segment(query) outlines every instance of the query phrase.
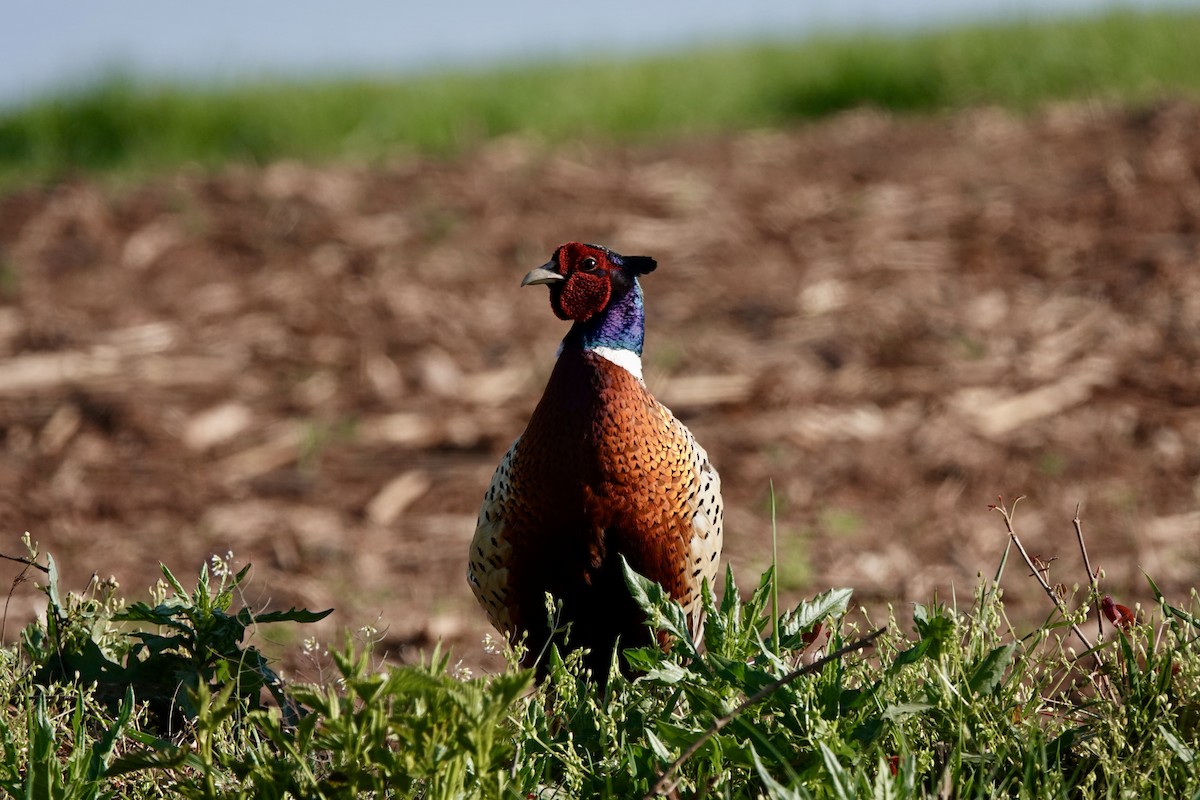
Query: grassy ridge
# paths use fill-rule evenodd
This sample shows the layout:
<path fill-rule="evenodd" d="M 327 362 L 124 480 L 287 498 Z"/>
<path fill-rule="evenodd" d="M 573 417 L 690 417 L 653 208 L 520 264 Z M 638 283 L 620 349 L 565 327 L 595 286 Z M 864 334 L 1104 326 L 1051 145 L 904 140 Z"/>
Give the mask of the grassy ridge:
<path fill-rule="evenodd" d="M 624 654 L 641 675 L 632 683 L 617 670 L 606 689 L 587 682 L 579 653 L 544 653 L 548 682 L 534 691 L 532 672 L 512 667 L 497 675 L 474 677 L 438 649 L 418 667 L 381 665 L 369 640 L 332 649 L 334 675 L 320 684 L 285 683 L 255 648 L 259 626 L 313 622 L 325 613 L 249 610 L 242 588 L 246 573 L 215 557 L 189 591 L 168 569 L 149 601 L 124 604 L 111 581 L 73 594 L 58 585 L 55 561 L 30 545 L 27 567 L 43 584 L 49 602 L 45 620 L 26 627 L 19 644 L 0 648 L 0 794 L 65 799 L 186 797 L 206 800 L 370 797 L 469 798 L 564 798 L 713 797 L 781 800 L 938 797 L 985 798 L 1200 797 L 1200 619 L 1194 590 L 1186 608 L 1170 605 L 1151 583 L 1158 602 L 1140 614 L 1113 604 L 1092 575 L 1086 597 L 1060 597 L 1037 571 L 1031 575 L 1053 594 L 1054 613 L 1028 634 L 1014 630 L 1005 614 L 999 585 L 1010 553 L 1020 574 L 1032 563 L 1015 532 L 993 580 L 981 580 L 970 605 L 914 604 L 903 622 L 894 615 L 869 634 L 847 619 L 852 590 L 832 589 L 776 615 L 773 571 L 743 600 L 730 569 L 720 598 L 705 593 L 704 651 L 691 638 L 683 610 L 656 584 L 625 569 L 627 585 L 656 628 L 672 633 L 671 649 L 641 648 Z M 1077 654 L 1067 645 L 1068 627 L 1089 651 Z M 1115 623 L 1096 633 L 1097 605 Z M 309 638 L 304 649 L 315 659 L 321 647 Z"/>
<path fill-rule="evenodd" d="M 699 50 L 626 62 L 530 65 L 496 71 L 389 80 L 345 80 L 298 84 L 279 82 L 218 89 L 151 87 L 114 79 L 83 91 L 0 114 L 0 179 L 5 183 L 48 178 L 69 170 L 154 170 L 193 161 L 211 165 L 232 160 L 262 162 L 277 158 L 371 158 L 398 151 L 452 153 L 494 136 L 524 131 L 554 141 L 580 136 L 622 138 L 781 124 L 865 104 L 901 111 L 931 111 L 989 102 L 1024 110 L 1045 100 L 1097 96 L 1142 102 L 1163 94 L 1200 91 L 1200 70 L 1195 69 L 1194 46 L 1200 39 L 1200 13 L 1114 13 L 1091 19 L 971 27 L 904 37 L 882 35 L 820 38 L 793 45 L 765 45 Z"/>

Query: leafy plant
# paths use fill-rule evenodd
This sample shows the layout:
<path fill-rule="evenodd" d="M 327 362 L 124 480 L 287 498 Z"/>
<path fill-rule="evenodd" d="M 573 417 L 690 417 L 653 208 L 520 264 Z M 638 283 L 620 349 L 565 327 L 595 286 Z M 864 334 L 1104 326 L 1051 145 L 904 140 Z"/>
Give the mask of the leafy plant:
<path fill-rule="evenodd" d="M 333 655 L 341 678 L 330 686 L 294 686 L 290 693 L 308 712 L 293 726 L 278 709 L 254 711 L 246 719 L 253 725 L 234 727 L 228 723 L 242 707 L 228 687 L 214 697 L 202 686 L 194 699 L 201 710 L 196 722 L 195 746 L 164 745 L 125 756 L 111 767 L 113 775 L 148 769 L 166 770 L 175 778 L 174 791 L 189 798 L 247 798 L 392 796 L 432 798 L 494 798 L 512 791 L 511 769 L 516 745 L 506 718 L 534 680 L 530 671 L 513 671 L 495 677 L 459 680 L 448 674 L 449 657 L 436 651 L 425 665 L 379 670 L 372 665 L 368 647 L 358 647 L 348 638 L 343 650 Z"/>
<path fill-rule="evenodd" d="M 230 610 L 248 571 L 202 570 L 191 593 L 170 574 L 151 602 L 126 606 L 98 583 L 83 595 L 61 593 L 53 560 L 19 559 L 47 573 L 47 623 L 26 629 L 22 649 L 0 649 L 0 689 L 11 701 L 0 714 L 0 791 L 24 797 L 80 798 L 121 797 L 262 798 L 416 797 L 420 798 L 717 796 L 731 798 L 1200 796 L 1200 595 L 1186 607 L 1171 604 L 1150 580 L 1158 608 L 1130 611 L 1101 593 L 1100 574 L 1091 570 L 1082 604 L 1054 587 L 1046 564 L 1035 563 L 1021 543 L 1012 509 L 999 504 L 1010 539 L 994 578 L 981 582 L 970 604 L 917 603 L 903 625 L 892 610 L 880 629 L 851 607 L 850 589 L 832 589 L 778 612 L 773 570 L 744 596 L 728 569 L 720 599 L 706 588 L 703 642 L 692 639 L 683 612 L 658 585 L 627 570 L 626 581 L 654 627 L 671 633 L 670 645 L 628 651 L 633 677 L 615 669 L 603 690 L 592 683 L 580 653 L 546 652 L 542 685 L 510 655 L 510 669 L 494 676 L 469 677 L 439 649 L 418 666 L 391 667 L 375 661 L 371 644 L 350 640 L 333 656 L 339 678 L 323 685 L 284 685 L 246 638 L 257 622 L 307 622 L 322 615 L 293 610 L 264 614 Z M 1020 554 L 1052 601 L 1046 623 L 1019 635 L 1005 615 L 1001 582 L 1010 551 Z M 186 736 L 162 737 L 165 713 L 174 714 Z M 1079 519 L 1075 531 L 1088 563 Z"/>
<path fill-rule="evenodd" d="M 95 696 L 113 708 L 132 691 L 139 701 L 148 703 L 159 726 L 167 730 L 182 719 L 194 719 L 199 712 L 192 695 L 202 687 L 214 691 L 229 685 L 249 709 L 260 708 L 263 689 L 294 717 L 295 707 L 283 691 L 281 681 L 256 646 L 242 646 L 248 629 L 259 624 L 286 622 L 310 623 L 325 618 L 332 610 L 317 612 L 299 609 L 256 613 L 245 607 L 232 614 L 230 608 L 250 570 L 249 564 L 233 575 L 223 560 L 213 559 L 219 581 L 213 586 L 207 564 L 202 566 L 195 589 L 189 593 L 164 564 L 160 566 L 172 594 L 162 591 L 153 604 L 139 601 L 120 610 L 110 587 L 101 598 L 62 594 L 54 557 L 47 556 L 45 593 L 49 599 L 45 629 L 34 623 L 23 632 L 24 649 L 34 666 L 33 680 L 43 686 L 67 683 L 93 687 Z M 119 629 L 119 622 L 137 625 L 132 631 Z"/>
<path fill-rule="evenodd" d="M 105 774 L 118 741 L 127 731 L 134 706 L 132 691 L 127 692 L 115 719 L 96 738 L 90 729 L 96 710 L 86 691 L 80 689 L 51 687 L 28 693 L 24 698 L 25 731 L 13 731 L 8 716 L 0 717 L 0 753 L 3 757 L 0 769 L 0 787 L 8 796 L 62 800 L 88 800 L 108 795 Z M 55 706 L 63 705 L 63 710 L 56 713 Z"/>

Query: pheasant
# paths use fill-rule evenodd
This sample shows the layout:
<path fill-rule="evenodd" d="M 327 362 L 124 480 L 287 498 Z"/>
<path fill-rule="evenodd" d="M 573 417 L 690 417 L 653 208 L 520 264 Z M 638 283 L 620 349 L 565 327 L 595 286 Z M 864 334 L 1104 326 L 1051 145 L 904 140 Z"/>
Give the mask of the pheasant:
<path fill-rule="evenodd" d="M 659 583 L 686 611 L 694 635 L 701 635 L 701 582 L 715 580 L 722 544 L 722 504 L 719 475 L 690 432 L 645 387 L 641 367 L 644 326 L 643 294 L 637 278 L 656 269 L 656 260 L 645 256 L 622 256 L 602 246 L 570 242 L 559 247 L 549 262 L 525 275 L 520 285 L 548 285 L 553 313 L 574 323 L 562 342 L 548 384 L 525 429 L 500 462 L 484 497 L 469 552 L 468 581 L 494 626 L 514 643 L 527 634 L 525 666 L 534 665 L 549 642 L 563 643 L 562 624 L 569 623 L 567 647 L 589 649 L 584 661 L 599 682 L 605 682 L 614 646 L 641 647 L 655 640 L 623 579 L 622 556 L 635 571 Z M 555 633 L 548 623 L 546 592 L 563 604 Z"/>

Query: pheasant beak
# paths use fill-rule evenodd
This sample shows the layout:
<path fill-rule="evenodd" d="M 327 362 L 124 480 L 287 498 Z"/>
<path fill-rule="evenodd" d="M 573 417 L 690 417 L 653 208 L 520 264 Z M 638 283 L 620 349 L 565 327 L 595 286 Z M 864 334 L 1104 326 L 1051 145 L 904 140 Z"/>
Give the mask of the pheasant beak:
<path fill-rule="evenodd" d="M 553 262 L 548 262 L 547 264 L 532 270 L 525 275 L 521 282 L 520 286 L 550 284 L 565 280 L 565 276 L 548 268 L 553 265 Z"/>

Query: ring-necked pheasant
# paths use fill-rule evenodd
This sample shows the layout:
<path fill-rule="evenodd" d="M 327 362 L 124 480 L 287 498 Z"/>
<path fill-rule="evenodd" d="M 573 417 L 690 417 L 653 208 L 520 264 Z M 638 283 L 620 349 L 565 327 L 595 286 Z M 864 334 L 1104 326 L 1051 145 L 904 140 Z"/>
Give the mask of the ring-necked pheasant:
<path fill-rule="evenodd" d="M 560 319 L 573 320 L 545 390 L 525 430 L 503 458 L 484 497 L 470 551 L 468 581 L 494 626 L 514 642 L 528 632 L 527 666 L 535 661 L 550 639 L 545 593 L 562 602 L 562 622 L 570 622 L 569 646 L 590 648 L 587 664 L 602 683 L 605 679 L 615 641 L 628 648 L 652 642 L 644 617 L 625 586 L 620 561 L 622 555 L 635 571 L 660 583 L 687 611 L 694 631 L 699 634 L 702 581 L 715 579 L 722 543 L 722 505 L 719 476 L 687 428 L 650 394 L 642 380 L 641 361 L 644 327 L 643 297 L 637 276 L 655 270 L 656 260 L 643 256 L 622 256 L 598 245 L 571 243 L 558 247 L 549 263 L 527 273 L 520 285 L 549 285 L 551 308 Z"/>

